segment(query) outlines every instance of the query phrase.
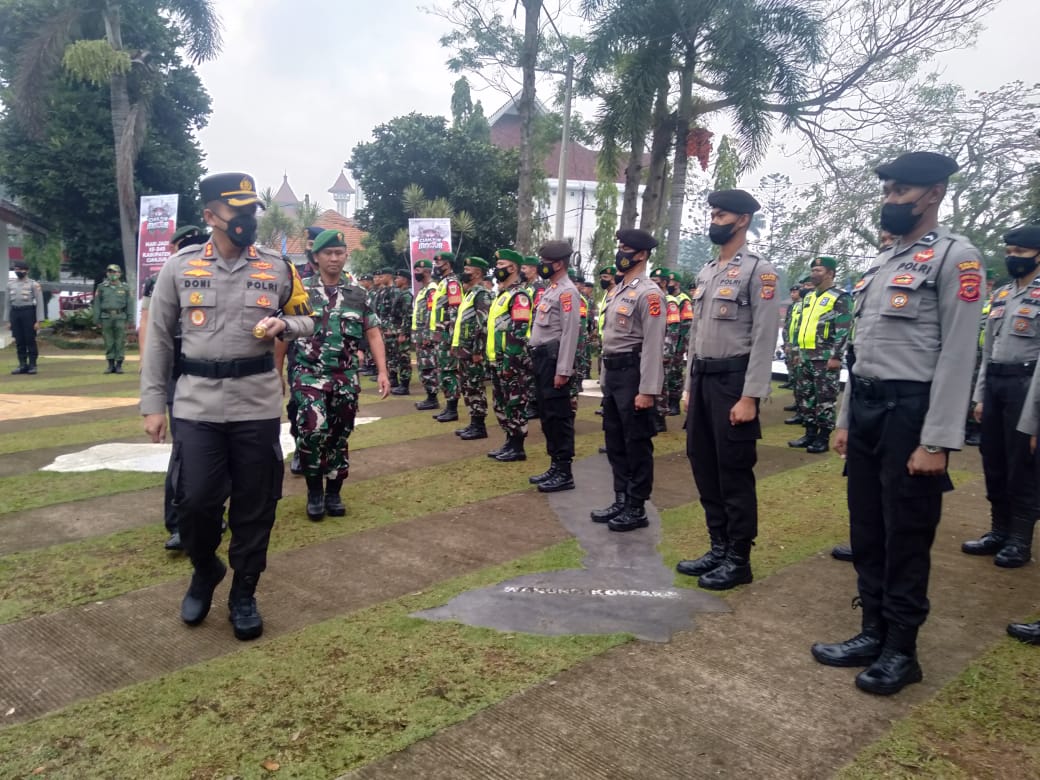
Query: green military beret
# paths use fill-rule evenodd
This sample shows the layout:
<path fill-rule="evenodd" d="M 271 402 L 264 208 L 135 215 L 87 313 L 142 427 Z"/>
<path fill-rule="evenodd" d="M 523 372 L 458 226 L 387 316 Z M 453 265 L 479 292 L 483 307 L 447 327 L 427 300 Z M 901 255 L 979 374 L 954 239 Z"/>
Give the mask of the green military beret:
<path fill-rule="evenodd" d="M 471 256 L 466 259 L 464 263 L 465 266 L 480 268 L 480 269 L 485 271 L 489 268 L 489 264 L 485 259 L 475 256 Z"/>
<path fill-rule="evenodd" d="M 121 272 L 120 266 L 115 264 L 111 264 L 106 267 L 106 272 Z"/>
<path fill-rule="evenodd" d="M 379 275 L 392 276 L 394 270 L 388 267 L 384 267 L 375 272 Z"/>
<path fill-rule="evenodd" d="M 511 249 L 504 248 L 496 250 L 495 254 L 495 258 L 514 263 L 522 266 L 524 258 L 521 254 Z"/>
<path fill-rule="evenodd" d="M 413 264 L 413 268 L 418 269 L 432 269 L 433 265 L 431 261 L 424 259 L 420 259 Z"/>
<path fill-rule="evenodd" d="M 394 276 L 406 279 L 411 279 L 411 272 L 406 268 L 400 268 L 395 271 Z"/>
<path fill-rule="evenodd" d="M 830 256 L 819 256 L 812 261 L 811 266 L 821 266 L 829 269 L 836 272 L 837 266 L 836 258 Z"/>
<path fill-rule="evenodd" d="M 535 256 L 524 256 L 520 264 L 528 266 L 537 266 L 539 263 L 539 258 Z"/>
<path fill-rule="evenodd" d="M 455 260 L 455 254 L 449 251 L 443 251 L 435 254 L 433 259 L 436 261 L 443 260 L 453 264 Z"/>
<path fill-rule="evenodd" d="M 333 247 L 346 247 L 344 235 L 342 232 L 330 229 L 322 232 L 314 240 L 311 251 L 315 254 L 326 248 Z"/>
<path fill-rule="evenodd" d="M 660 267 L 658 267 L 653 269 L 649 275 L 649 277 L 654 279 L 659 278 L 667 278 L 667 274 L 666 270 Z"/>
<path fill-rule="evenodd" d="M 671 281 L 677 282 L 681 281 L 681 277 L 676 271 L 669 269 L 665 269 L 666 277 Z"/>
<path fill-rule="evenodd" d="M 201 237 L 205 234 L 203 232 L 198 226 L 192 225 L 187 225 L 180 228 L 172 235 L 170 243 L 177 245 L 182 239 Z"/>
<path fill-rule="evenodd" d="M 610 265 L 599 268 L 598 275 L 608 274 L 612 276 L 616 273 L 616 269 L 613 265 Z"/>
<path fill-rule="evenodd" d="M 359 281 L 373 281 L 373 274 L 369 273 L 364 273 L 358 277 Z"/>

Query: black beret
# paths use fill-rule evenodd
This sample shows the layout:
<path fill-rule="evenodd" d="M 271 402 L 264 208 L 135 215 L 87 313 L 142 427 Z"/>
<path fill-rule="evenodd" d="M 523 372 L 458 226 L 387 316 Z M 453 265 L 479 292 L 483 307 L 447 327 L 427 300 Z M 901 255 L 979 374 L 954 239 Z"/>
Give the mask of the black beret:
<path fill-rule="evenodd" d="M 791 291 L 801 290 L 802 289 L 801 285 L 797 284 L 796 285 L 792 285 L 789 289 Z"/>
<path fill-rule="evenodd" d="M 327 229 L 319 226 L 310 226 L 306 228 L 307 239 L 310 241 L 316 240 L 319 235 Z"/>
<path fill-rule="evenodd" d="M 261 199 L 257 196 L 255 182 L 252 176 L 240 172 L 217 173 L 206 177 L 201 180 L 199 185 L 201 198 L 204 204 L 214 201 L 222 201 L 234 207 L 244 206 L 259 203 Z"/>
<path fill-rule="evenodd" d="M 955 160 L 945 155 L 933 152 L 912 152 L 901 155 L 894 161 L 877 166 L 874 170 L 880 179 L 896 181 L 905 184 L 919 186 L 928 186 L 944 181 L 959 170 L 959 166 Z"/>
<path fill-rule="evenodd" d="M 23 260 L 16 260 L 12 262 L 13 269 L 18 270 L 28 270 L 29 267 L 27 262 Z"/>
<path fill-rule="evenodd" d="M 617 230 L 616 235 L 617 240 L 622 244 L 638 251 L 651 250 L 658 246 L 657 240 L 648 232 L 643 230 L 632 228 Z"/>
<path fill-rule="evenodd" d="M 400 268 L 395 271 L 395 276 L 407 279 L 411 279 L 411 271 L 406 268 Z"/>
<path fill-rule="evenodd" d="M 1003 237 L 1005 244 L 1028 248 L 1033 248 L 1040 249 L 1040 224 L 1030 224 L 1017 227 L 1004 234 Z"/>
<path fill-rule="evenodd" d="M 551 240 L 542 245 L 538 252 L 539 256 L 551 260 L 569 260 L 573 252 L 570 242 L 562 240 Z"/>
<path fill-rule="evenodd" d="M 376 272 L 377 275 L 393 275 L 393 269 L 387 267 L 383 267 Z"/>
<path fill-rule="evenodd" d="M 730 189 L 717 191 L 710 193 L 707 199 L 709 205 L 727 212 L 737 214 L 753 214 L 761 209 L 759 202 L 749 193 L 740 189 Z"/>
<path fill-rule="evenodd" d="M 369 273 L 365 273 L 359 277 L 359 281 L 373 281 L 373 274 Z"/>

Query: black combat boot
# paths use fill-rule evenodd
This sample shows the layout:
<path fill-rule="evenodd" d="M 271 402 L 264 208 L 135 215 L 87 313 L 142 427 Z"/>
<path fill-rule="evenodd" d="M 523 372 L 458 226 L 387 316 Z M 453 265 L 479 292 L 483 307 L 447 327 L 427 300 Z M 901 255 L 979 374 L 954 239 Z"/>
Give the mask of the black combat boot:
<path fill-rule="evenodd" d="M 615 493 L 615 499 L 612 504 L 602 509 L 592 510 L 590 513 L 591 521 L 598 523 L 605 523 L 619 516 L 624 512 L 626 505 L 626 493 L 622 491 Z"/>
<path fill-rule="evenodd" d="M 321 521 L 325 515 L 325 498 L 323 482 L 321 476 L 306 476 L 307 489 L 307 495 L 306 512 L 309 520 L 316 522 Z"/>
<path fill-rule="evenodd" d="M 556 474 L 552 477 L 538 484 L 537 487 L 538 491 L 544 493 L 551 493 L 574 489 L 575 485 L 572 474 L 570 460 L 560 460 L 555 462 Z"/>
<path fill-rule="evenodd" d="M 621 514 L 607 522 L 608 530 L 615 532 L 627 532 L 647 527 L 649 523 L 645 508 L 645 500 L 627 495 L 625 509 Z"/>
<path fill-rule="evenodd" d="M 457 436 L 462 436 L 462 434 L 471 430 L 473 424 L 471 419 L 470 423 L 467 426 L 455 429 L 453 433 Z"/>
<path fill-rule="evenodd" d="M 680 397 L 672 395 L 669 400 L 668 416 L 681 416 L 680 401 Z"/>
<path fill-rule="evenodd" d="M 295 450 L 291 459 L 290 468 L 291 473 L 298 476 L 303 473 L 300 457 L 299 450 Z"/>
<path fill-rule="evenodd" d="M 164 550 L 176 552 L 184 550 L 183 545 L 179 531 L 173 531 L 167 540 L 164 544 Z"/>
<path fill-rule="evenodd" d="M 236 638 L 245 641 L 260 637 L 263 632 L 263 622 L 256 603 L 255 592 L 260 575 L 235 572 L 228 601 L 229 617 Z"/>
<path fill-rule="evenodd" d="M 727 544 L 725 536 L 720 532 L 710 531 L 710 547 L 708 551 L 697 559 L 687 560 L 682 560 L 677 564 L 676 569 L 679 573 L 689 576 L 701 576 L 719 567 L 725 559 L 727 550 Z"/>
<path fill-rule="evenodd" d="M 343 517 L 346 513 L 346 508 L 342 501 L 340 494 L 343 482 L 342 479 L 333 480 L 329 478 L 326 482 L 324 497 L 324 508 L 326 513 L 330 516 L 337 517 Z"/>
<path fill-rule="evenodd" d="M 785 411 L 792 412 L 797 411 L 797 404 L 789 404 L 791 405 L 786 405 L 783 407 L 783 411 Z"/>
<path fill-rule="evenodd" d="M 784 424 L 789 425 L 804 425 L 805 421 L 803 417 L 799 414 L 793 416 L 784 420 Z"/>
<path fill-rule="evenodd" d="M 837 560 L 848 562 L 852 562 L 854 559 L 853 552 L 850 544 L 840 544 L 834 546 L 831 551 L 831 556 Z"/>
<path fill-rule="evenodd" d="M 25 372 L 27 374 L 33 375 L 37 374 L 37 359 L 38 359 L 36 355 L 30 355 L 28 359 L 28 366 Z"/>
<path fill-rule="evenodd" d="M 485 425 L 485 417 L 481 416 L 472 416 L 471 423 L 469 429 L 460 434 L 460 438 L 464 440 L 476 440 L 489 438 Z"/>
<path fill-rule="evenodd" d="M 991 529 L 983 534 L 979 539 L 962 542 L 961 549 L 963 553 L 971 555 L 994 555 L 1002 550 L 1008 540 L 1008 528 L 1007 523 L 993 518 L 991 522 Z"/>
<path fill-rule="evenodd" d="M 739 585 L 752 582 L 753 576 L 750 564 L 750 554 L 752 543 L 748 541 L 731 541 L 728 546 L 726 557 L 720 565 L 711 571 L 704 574 L 698 579 L 699 587 L 712 590 L 727 590 Z"/>
<path fill-rule="evenodd" d="M 814 443 L 818 434 L 818 430 L 815 426 L 807 425 L 805 429 L 805 433 L 797 439 L 788 442 L 788 446 L 792 448 L 807 448 L 810 444 Z"/>
<path fill-rule="evenodd" d="M 862 617 L 861 632 L 845 641 L 837 643 L 814 643 L 811 648 L 812 656 L 821 664 L 838 667 L 849 667 L 868 666 L 874 663 L 881 655 L 885 639 L 885 624 L 879 613 L 869 613 L 865 610 Z M 858 598 L 854 604 L 858 603 Z"/>
<path fill-rule="evenodd" d="M 436 393 L 428 393 L 426 399 L 415 403 L 416 409 L 422 411 L 431 410 L 441 408 Z"/>
<path fill-rule="evenodd" d="M 191 626 L 200 624 L 207 615 L 210 609 L 214 591 L 226 574 L 227 566 L 215 555 L 203 562 L 194 562 L 194 570 L 189 587 L 182 601 L 181 612 L 182 621 Z"/>
<path fill-rule="evenodd" d="M 28 367 L 28 362 L 24 356 L 18 356 L 19 363 L 19 367 L 9 372 L 13 375 L 27 374 L 29 370 Z"/>
<path fill-rule="evenodd" d="M 1012 624 L 1007 625 L 1007 634 L 1023 642 L 1035 645 L 1040 645 L 1040 621 L 1032 623 Z"/>
<path fill-rule="evenodd" d="M 547 470 L 539 474 L 529 477 L 529 484 L 538 485 L 553 478 L 556 474 L 557 466 L 555 461 L 553 461 Z"/>
<path fill-rule="evenodd" d="M 123 374 L 124 372 L 122 368 L 123 360 L 116 360 L 114 366 L 113 373 L 118 374 Z"/>
<path fill-rule="evenodd" d="M 897 693 L 907 685 L 920 682 L 924 677 L 916 656 L 917 627 L 894 624 L 888 624 L 887 634 L 880 656 L 866 669 L 857 675 L 855 681 L 857 687 L 864 691 L 878 695 L 891 695 Z"/>
<path fill-rule="evenodd" d="M 1035 520 L 1031 518 L 1014 517 L 1012 519 L 1010 531 L 1003 547 L 994 557 L 994 565 L 1004 568 L 1017 568 L 1027 565 L 1031 560 L 1031 550 Z"/>
<path fill-rule="evenodd" d="M 966 424 L 965 431 L 965 437 L 964 444 L 970 446 L 979 446 L 981 442 L 981 425 L 973 420 L 969 420 Z"/>
<path fill-rule="evenodd" d="M 656 434 L 657 433 L 662 433 L 667 431 L 667 424 L 664 415 L 658 412 L 654 412 L 653 421 Z"/>
<path fill-rule="evenodd" d="M 510 439 L 509 439 L 508 434 L 506 440 L 502 446 L 488 452 L 486 456 L 494 460 L 500 454 L 508 448 Z"/>
<path fill-rule="evenodd" d="M 814 438 L 806 447 L 806 452 L 812 454 L 819 454 L 826 453 L 829 449 L 829 441 L 830 431 L 826 429 L 818 429 Z"/>
<path fill-rule="evenodd" d="M 403 396 L 410 395 L 409 383 L 401 383 L 391 389 L 391 395 Z"/>
<path fill-rule="evenodd" d="M 391 389 L 395 388 L 399 385 L 398 374 L 396 371 L 390 371 L 389 374 L 389 380 Z"/>
<path fill-rule="evenodd" d="M 111 374 L 115 372 L 115 361 L 110 358 L 107 362 L 107 367 L 103 374 Z"/>
<path fill-rule="evenodd" d="M 433 418 L 439 422 L 447 422 L 456 421 L 459 419 L 457 407 L 458 407 L 458 399 L 447 399 L 445 409 L 437 415 L 433 415 Z"/>
<path fill-rule="evenodd" d="M 506 447 L 494 458 L 500 462 L 511 462 L 526 461 L 526 453 L 524 447 L 524 436 L 522 435 L 508 437 Z"/>

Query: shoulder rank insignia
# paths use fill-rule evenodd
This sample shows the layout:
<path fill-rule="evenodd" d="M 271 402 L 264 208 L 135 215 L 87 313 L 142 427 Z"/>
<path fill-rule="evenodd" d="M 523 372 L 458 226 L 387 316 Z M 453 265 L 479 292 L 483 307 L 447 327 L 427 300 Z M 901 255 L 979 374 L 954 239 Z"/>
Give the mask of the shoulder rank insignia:
<path fill-rule="evenodd" d="M 939 237 L 936 232 L 933 231 L 926 234 L 919 239 L 917 243 L 920 243 L 926 246 L 929 246 L 933 244 L 937 241 Z"/>
<path fill-rule="evenodd" d="M 208 242 L 206 243 L 203 255 L 206 258 L 210 258 L 214 256 L 214 248 L 212 242 Z"/>
<path fill-rule="evenodd" d="M 250 245 L 247 249 L 247 256 L 251 259 L 255 259 L 259 257 L 258 253 L 254 245 Z"/>

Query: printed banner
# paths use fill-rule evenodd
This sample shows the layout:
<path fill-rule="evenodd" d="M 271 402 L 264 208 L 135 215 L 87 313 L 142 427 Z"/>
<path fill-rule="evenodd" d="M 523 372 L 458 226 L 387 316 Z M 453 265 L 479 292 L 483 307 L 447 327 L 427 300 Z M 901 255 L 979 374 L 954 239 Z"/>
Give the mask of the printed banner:
<path fill-rule="evenodd" d="M 138 248 L 138 282 L 137 299 L 141 300 L 144 285 L 150 277 L 158 273 L 170 255 L 170 242 L 177 228 L 178 194 L 142 196 L 141 200 Z"/>

